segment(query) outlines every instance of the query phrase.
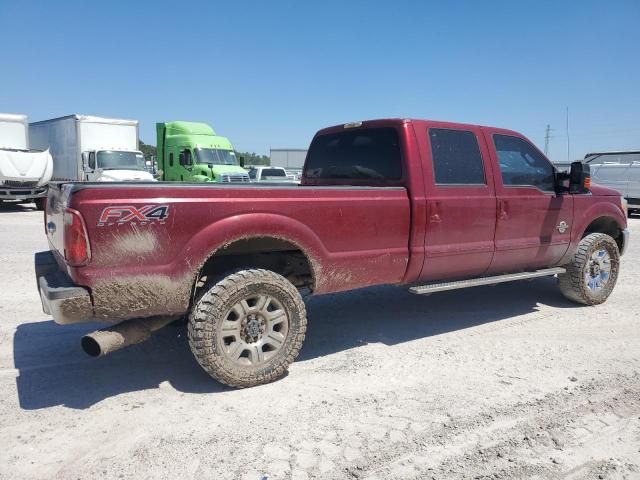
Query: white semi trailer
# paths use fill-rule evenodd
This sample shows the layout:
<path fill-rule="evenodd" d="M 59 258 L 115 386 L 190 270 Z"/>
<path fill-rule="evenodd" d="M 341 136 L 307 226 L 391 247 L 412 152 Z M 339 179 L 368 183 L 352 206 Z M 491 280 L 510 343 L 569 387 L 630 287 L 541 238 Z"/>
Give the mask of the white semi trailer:
<path fill-rule="evenodd" d="M 153 175 L 148 171 L 143 154 L 139 149 L 138 122 L 134 120 L 126 120 L 74 114 L 68 116 L 41 121 L 29 124 L 29 134 L 33 145 L 39 148 L 49 148 L 54 159 L 53 181 L 154 181 Z"/>
<path fill-rule="evenodd" d="M 44 207 L 44 200 L 47 194 L 47 186 L 52 174 L 52 158 L 48 151 L 34 151 L 29 148 L 29 140 L 27 119 L 26 115 L 6 114 L 0 114 L 0 202 L 7 200 L 20 202 L 29 201 L 34 201 L 40 210 Z"/>

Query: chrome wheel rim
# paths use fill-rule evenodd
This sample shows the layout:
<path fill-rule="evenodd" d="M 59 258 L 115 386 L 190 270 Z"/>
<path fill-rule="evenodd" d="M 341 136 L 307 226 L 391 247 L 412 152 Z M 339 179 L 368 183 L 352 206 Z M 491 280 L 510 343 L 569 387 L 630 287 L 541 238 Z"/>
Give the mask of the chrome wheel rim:
<path fill-rule="evenodd" d="M 605 249 L 601 249 L 594 252 L 590 257 L 585 272 L 585 282 L 588 289 L 595 292 L 601 291 L 607 284 L 610 278 L 611 272 L 611 259 L 609 254 Z"/>
<path fill-rule="evenodd" d="M 280 351 L 284 344 L 289 329 L 289 318 L 282 304 L 274 298 L 265 294 L 257 294 L 244 298 L 231 307 L 225 316 L 220 328 L 221 347 L 225 356 L 236 365 L 253 367 L 265 363 Z"/>

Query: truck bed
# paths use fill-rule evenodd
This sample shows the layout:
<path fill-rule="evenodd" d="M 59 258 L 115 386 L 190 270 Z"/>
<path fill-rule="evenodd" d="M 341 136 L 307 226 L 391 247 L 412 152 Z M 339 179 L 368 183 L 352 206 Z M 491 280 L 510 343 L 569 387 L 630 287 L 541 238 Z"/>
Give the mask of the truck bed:
<path fill-rule="evenodd" d="M 53 184 L 47 209 L 47 223 L 61 225 L 64 207 L 81 211 L 88 233 L 92 260 L 85 266 L 73 267 L 60 260 L 60 265 L 75 284 L 89 287 L 93 297 L 95 318 L 108 321 L 157 314 L 181 314 L 187 311 L 199 270 L 214 253 L 233 253 L 235 245 L 249 240 L 277 243 L 279 247 L 303 251 L 311 266 L 314 293 L 328 293 L 383 283 L 400 283 L 406 271 L 409 258 L 410 205 L 406 189 L 401 187 L 302 186 L 289 184 L 241 185 L 154 183 L 70 183 Z M 51 247 L 61 258 L 63 250 L 61 228 L 47 233 Z"/>

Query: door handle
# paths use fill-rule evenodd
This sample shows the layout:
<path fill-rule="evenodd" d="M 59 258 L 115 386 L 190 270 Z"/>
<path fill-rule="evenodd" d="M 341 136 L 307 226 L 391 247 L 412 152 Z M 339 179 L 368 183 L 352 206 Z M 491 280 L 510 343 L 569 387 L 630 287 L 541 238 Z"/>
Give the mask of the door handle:
<path fill-rule="evenodd" d="M 431 204 L 431 210 L 429 218 L 429 223 L 441 223 L 441 218 L 439 213 L 440 207 L 440 201 L 436 201 Z"/>
<path fill-rule="evenodd" d="M 506 220 L 508 217 L 508 204 L 506 200 L 500 199 L 499 198 L 498 203 L 499 219 L 502 220 Z"/>

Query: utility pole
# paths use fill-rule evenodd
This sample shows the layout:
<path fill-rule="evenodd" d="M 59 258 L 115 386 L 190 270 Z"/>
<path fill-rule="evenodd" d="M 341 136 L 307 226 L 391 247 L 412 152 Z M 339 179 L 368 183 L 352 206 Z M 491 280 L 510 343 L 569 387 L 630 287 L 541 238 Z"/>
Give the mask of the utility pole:
<path fill-rule="evenodd" d="M 566 126 L 567 146 L 567 162 L 570 162 L 570 147 L 569 126 L 569 108 L 567 105 L 566 110 Z"/>
<path fill-rule="evenodd" d="M 546 127 L 545 135 L 544 152 L 545 155 L 548 155 L 549 142 L 550 138 L 550 133 L 551 129 L 549 124 L 547 124 Z"/>

